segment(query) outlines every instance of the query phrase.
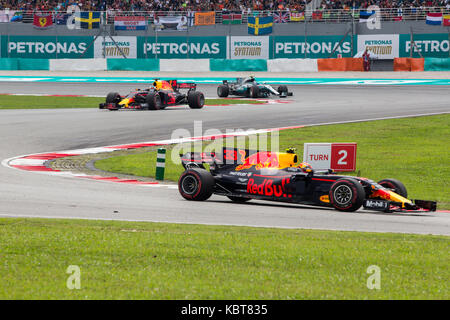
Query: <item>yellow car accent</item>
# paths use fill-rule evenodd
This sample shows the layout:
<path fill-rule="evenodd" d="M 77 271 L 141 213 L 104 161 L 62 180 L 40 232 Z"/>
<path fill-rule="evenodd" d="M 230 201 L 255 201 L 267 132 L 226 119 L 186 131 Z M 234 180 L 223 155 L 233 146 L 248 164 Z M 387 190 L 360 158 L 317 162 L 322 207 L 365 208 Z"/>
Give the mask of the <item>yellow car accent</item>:
<path fill-rule="evenodd" d="M 119 102 L 119 106 L 120 105 L 127 107 L 128 107 L 129 102 L 130 102 L 128 98 L 126 98 Z"/>
<path fill-rule="evenodd" d="M 324 195 L 322 196 L 318 199 L 322 202 L 328 203 L 330 202 L 329 197 L 328 195 Z"/>

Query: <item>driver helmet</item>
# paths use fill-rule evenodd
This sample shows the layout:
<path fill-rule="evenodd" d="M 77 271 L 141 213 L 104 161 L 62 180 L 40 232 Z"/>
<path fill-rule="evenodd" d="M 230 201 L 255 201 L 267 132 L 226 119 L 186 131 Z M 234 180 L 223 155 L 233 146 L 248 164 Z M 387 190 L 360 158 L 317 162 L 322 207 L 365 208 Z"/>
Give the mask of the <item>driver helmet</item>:
<path fill-rule="evenodd" d="M 162 81 L 160 80 L 156 80 L 153 82 L 153 86 L 156 90 L 160 90 L 162 87 Z"/>
<path fill-rule="evenodd" d="M 255 80 L 255 76 L 254 75 L 250 75 L 248 79 L 250 82 L 254 82 Z"/>
<path fill-rule="evenodd" d="M 305 162 L 301 162 L 299 165 L 299 168 L 301 168 L 303 172 L 309 173 L 313 171 L 312 167 L 309 163 Z"/>

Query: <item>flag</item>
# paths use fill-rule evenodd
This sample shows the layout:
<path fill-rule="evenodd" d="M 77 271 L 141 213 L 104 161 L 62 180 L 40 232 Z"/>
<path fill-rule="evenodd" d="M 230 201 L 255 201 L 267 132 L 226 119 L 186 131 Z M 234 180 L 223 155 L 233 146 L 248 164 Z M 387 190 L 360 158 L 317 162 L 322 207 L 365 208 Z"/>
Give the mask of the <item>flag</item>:
<path fill-rule="evenodd" d="M 213 11 L 211 12 L 195 12 L 195 25 L 214 25 L 215 23 L 215 12 Z"/>
<path fill-rule="evenodd" d="M 223 14 L 222 17 L 222 24 L 242 24 L 242 14 L 237 14 L 231 13 L 229 14 Z"/>
<path fill-rule="evenodd" d="M 10 21 L 13 22 L 21 22 L 23 19 L 23 13 L 20 11 L 16 11 L 12 17 Z"/>
<path fill-rule="evenodd" d="M 83 29 L 96 29 L 100 27 L 100 12 L 94 12 L 88 11 L 90 12 L 81 12 L 79 13 L 79 17 L 75 17 L 76 20 L 80 22 L 80 27 Z"/>
<path fill-rule="evenodd" d="M 145 30 L 147 29 L 147 25 L 146 18 L 143 16 L 117 16 L 114 18 L 114 22 L 115 30 Z"/>
<path fill-rule="evenodd" d="M 396 16 L 398 17 L 394 17 L 393 20 L 396 21 L 402 21 L 403 20 L 402 16 Z"/>
<path fill-rule="evenodd" d="M 66 25 L 67 23 L 67 21 L 70 16 L 70 14 L 64 13 L 57 13 L 55 17 L 55 21 L 57 25 Z"/>
<path fill-rule="evenodd" d="M 290 21 L 303 21 L 305 20 L 304 13 L 305 12 L 302 12 L 298 13 L 291 13 L 290 16 Z"/>
<path fill-rule="evenodd" d="M 446 26 L 450 26 L 450 15 L 444 15 L 443 18 L 443 25 Z"/>
<path fill-rule="evenodd" d="M 53 25 L 53 18 L 51 13 L 43 13 L 41 14 L 37 13 L 33 15 L 33 26 L 36 28 L 42 29 L 47 28 Z"/>
<path fill-rule="evenodd" d="M 282 12 L 278 11 L 280 12 L 274 12 L 273 15 L 274 23 L 287 23 L 290 17 L 289 12 Z"/>
<path fill-rule="evenodd" d="M 272 33 L 273 23 L 273 17 L 248 17 L 248 33 L 254 35 L 261 35 L 268 34 Z"/>
<path fill-rule="evenodd" d="M 362 23 L 370 21 L 374 19 L 375 19 L 375 11 L 360 11 L 359 14 L 359 22 Z"/>
<path fill-rule="evenodd" d="M 443 16 L 442 13 L 427 13 L 426 22 L 426 24 L 433 25 L 441 25 L 443 20 Z"/>
<path fill-rule="evenodd" d="M 187 30 L 187 25 L 188 21 L 186 16 L 159 16 L 154 19 L 154 24 L 156 28 L 157 31 L 183 31 Z"/>
<path fill-rule="evenodd" d="M 313 20 L 321 20 L 322 18 L 322 11 L 316 11 L 312 13 L 312 16 Z"/>

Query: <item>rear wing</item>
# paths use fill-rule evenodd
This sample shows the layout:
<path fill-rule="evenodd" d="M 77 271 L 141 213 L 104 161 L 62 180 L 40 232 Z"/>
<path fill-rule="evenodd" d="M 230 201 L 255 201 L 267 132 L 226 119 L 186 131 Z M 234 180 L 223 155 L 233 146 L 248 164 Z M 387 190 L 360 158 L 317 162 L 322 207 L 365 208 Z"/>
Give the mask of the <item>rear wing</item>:
<path fill-rule="evenodd" d="M 180 82 L 177 80 L 168 80 L 169 84 L 171 85 L 174 90 L 183 89 L 196 90 L 196 83 Z"/>

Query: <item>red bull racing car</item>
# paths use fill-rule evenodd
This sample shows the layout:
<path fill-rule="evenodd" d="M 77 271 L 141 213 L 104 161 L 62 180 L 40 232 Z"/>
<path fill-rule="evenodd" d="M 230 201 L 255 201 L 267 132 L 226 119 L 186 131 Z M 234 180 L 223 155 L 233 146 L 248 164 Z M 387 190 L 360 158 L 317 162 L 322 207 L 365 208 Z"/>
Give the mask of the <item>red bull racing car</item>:
<path fill-rule="evenodd" d="M 98 104 L 100 109 L 116 110 L 123 109 L 159 110 L 167 107 L 168 106 L 188 104 L 191 109 L 199 109 L 203 107 L 205 100 L 203 92 L 196 91 L 196 83 L 181 83 L 176 80 L 165 81 L 156 79 L 148 89 L 141 90 L 139 89 L 124 96 L 122 96 L 116 92 L 109 93 L 106 98 L 106 102 Z M 180 89 L 187 89 L 186 93 L 180 92 Z"/>
<path fill-rule="evenodd" d="M 424 200 L 408 200 L 406 187 L 400 181 L 393 179 L 384 179 L 378 182 L 366 178 L 360 177 L 337 175 L 330 170 L 318 172 L 314 170 L 308 163 L 299 163 L 294 150 L 290 149 L 285 153 L 262 151 L 251 151 L 243 149 L 230 149 L 224 148 L 223 153 L 218 155 L 214 153 L 187 153 L 180 156 L 185 170 L 180 177 L 178 183 L 179 192 L 185 199 L 199 201 L 207 200 L 212 194 L 225 196 L 235 202 L 244 202 L 255 199 L 285 202 L 327 207 L 332 207 L 341 211 L 355 211 L 361 208 L 386 212 L 421 212 L 436 211 L 436 202 Z M 209 164 L 209 171 L 205 169 L 204 164 Z"/>

